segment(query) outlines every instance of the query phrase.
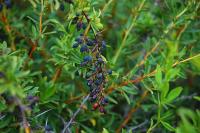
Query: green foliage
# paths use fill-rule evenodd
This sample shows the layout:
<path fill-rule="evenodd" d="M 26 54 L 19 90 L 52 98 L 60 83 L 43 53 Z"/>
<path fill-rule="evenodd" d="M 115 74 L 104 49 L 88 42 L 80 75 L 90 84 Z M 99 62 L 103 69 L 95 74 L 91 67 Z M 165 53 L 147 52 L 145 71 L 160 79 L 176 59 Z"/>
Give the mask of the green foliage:
<path fill-rule="evenodd" d="M 111 133 L 118 132 L 127 133 L 131 132 L 164 133 L 172 132 L 181 133 L 199 133 L 200 129 L 200 112 L 199 107 L 200 97 L 199 90 L 200 86 L 199 82 L 200 68 L 200 24 L 199 20 L 200 8 L 200 2 L 196 0 L 125 0 L 121 1 L 113 0 L 12 0 L 12 7 L 8 7 L 5 1 L 0 0 L 0 4 L 4 6 L 0 12 L 0 132 L 5 133 L 23 132 L 27 133 L 34 132 L 62 132 L 64 128 L 78 109 L 78 112 L 68 128 L 72 133 L 76 132 L 87 133 Z M 105 51 L 102 52 L 101 58 L 105 63 L 106 70 L 111 69 L 113 73 L 105 78 L 106 84 L 103 86 L 105 95 L 109 101 L 105 108 L 106 114 L 101 113 L 97 110 L 93 110 L 93 103 L 84 97 L 90 93 L 86 78 L 91 67 L 81 67 L 80 65 L 84 58 L 87 54 L 78 49 L 72 48 L 74 43 L 81 33 L 87 38 L 97 37 L 101 40 L 105 40 L 107 44 Z M 77 16 L 81 16 L 79 19 L 87 26 L 79 31 L 74 20 Z M 94 56 L 95 54 L 91 52 L 89 54 Z M 87 101 L 82 105 L 83 100 Z"/>

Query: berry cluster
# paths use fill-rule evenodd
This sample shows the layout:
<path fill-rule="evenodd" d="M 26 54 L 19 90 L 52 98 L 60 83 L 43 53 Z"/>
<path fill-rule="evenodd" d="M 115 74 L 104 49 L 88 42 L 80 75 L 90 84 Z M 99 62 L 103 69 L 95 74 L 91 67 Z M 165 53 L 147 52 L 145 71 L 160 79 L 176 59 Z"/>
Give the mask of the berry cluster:
<path fill-rule="evenodd" d="M 35 105 L 39 100 L 39 97 L 30 95 L 31 96 L 27 96 L 27 100 L 29 103 L 28 107 L 31 109 L 33 109 Z"/>
<path fill-rule="evenodd" d="M 86 18 L 88 23 L 89 23 L 89 18 L 83 12 L 83 15 L 78 15 L 73 19 L 72 24 L 76 24 L 76 27 L 78 31 L 85 31 L 84 34 L 80 34 L 75 40 L 75 43 L 71 46 L 74 48 L 80 48 L 80 51 L 84 56 L 80 66 L 86 68 L 87 72 L 85 77 L 87 81 L 87 84 L 90 89 L 90 95 L 89 99 L 93 104 L 93 108 L 94 110 L 98 109 L 102 113 L 106 113 L 104 106 L 108 104 L 108 99 L 104 97 L 104 90 L 106 82 L 106 76 L 112 74 L 111 70 L 106 71 L 106 62 L 102 54 L 106 47 L 106 42 L 101 40 L 100 34 L 94 34 L 94 37 L 89 37 L 86 32 L 89 28 L 87 27 L 91 25 L 86 25 L 83 21 L 84 16 Z M 91 28 L 89 30 L 92 28 L 88 27 Z"/>
<path fill-rule="evenodd" d="M 12 5 L 11 0 L 2 0 L 4 1 L 0 2 L 0 11 L 4 10 L 3 9 L 4 4 L 5 5 L 7 9 L 11 8 Z"/>

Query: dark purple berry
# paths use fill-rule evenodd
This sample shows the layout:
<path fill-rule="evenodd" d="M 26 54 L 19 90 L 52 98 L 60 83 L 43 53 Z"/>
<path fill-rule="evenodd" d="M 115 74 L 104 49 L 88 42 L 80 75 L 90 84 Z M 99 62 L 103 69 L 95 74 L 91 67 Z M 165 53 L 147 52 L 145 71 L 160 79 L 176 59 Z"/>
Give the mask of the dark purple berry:
<path fill-rule="evenodd" d="M 103 59 L 100 57 L 98 59 L 98 63 L 104 63 Z"/>
<path fill-rule="evenodd" d="M 0 13 L 3 9 L 3 6 L 0 2 Z"/>
<path fill-rule="evenodd" d="M 105 49 L 106 47 L 106 42 L 104 41 L 102 41 L 102 48 Z"/>
<path fill-rule="evenodd" d="M 80 44 L 84 43 L 83 42 L 83 39 L 79 37 L 75 39 L 76 42 Z"/>
<path fill-rule="evenodd" d="M 110 76 L 112 74 L 112 70 L 109 69 L 107 72 Z"/>
<path fill-rule="evenodd" d="M 65 10 L 65 8 L 64 4 L 60 4 L 60 10 L 63 11 Z"/>
<path fill-rule="evenodd" d="M 101 79 L 97 79 L 95 82 L 96 85 L 100 85 L 102 82 L 102 80 Z"/>
<path fill-rule="evenodd" d="M 45 131 L 52 131 L 53 130 L 51 126 L 50 125 L 46 125 L 45 127 Z"/>
<path fill-rule="evenodd" d="M 100 112 L 105 114 L 106 112 L 104 108 L 103 107 L 99 107 L 99 110 Z"/>
<path fill-rule="evenodd" d="M 11 8 L 12 4 L 11 5 L 11 0 L 5 0 L 4 2 L 7 8 Z"/>
<path fill-rule="evenodd" d="M 92 99 L 96 100 L 97 96 L 98 95 L 93 95 Z"/>
<path fill-rule="evenodd" d="M 99 42 L 95 39 L 94 38 L 93 43 L 97 44 Z"/>
<path fill-rule="evenodd" d="M 80 20 L 80 22 L 78 22 L 76 26 L 78 31 L 79 31 L 83 28 L 83 24 Z"/>
<path fill-rule="evenodd" d="M 87 83 L 88 86 L 91 86 L 93 82 L 92 80 L 89 80 Z"/>
<path fill-rule="evenodd" d="M 75 48 L 76 48 L 80 45 L 78 43 L 74 43 L 72 47 Z"/>
<path fill-rule="evenodd" d="M 104 105 L 108 104 L 108 99 L 107 98 L 103 98 L 101 102 L 102 105 Z"/>
<path fill-rule="evenodd" d="M 98 79 L 102 79 L 103 78 L 103 74 L 101 73 L 100 72 L 97 76 Z"/>
<path fill-rule="evenodd" d="M 92 61 L 92 57 L 90 55 L 86 55 L 88 56 L 85 56 L 83 60 L 85 61 L 83 62 L 87 62 Z"/>
<path fill-rule="evenodd" d="M 35 103 L 39 101 L 39 97 L 30 95 L 28 97 L 27 95 L 27 100 L 31 103 Z"/>
<path fill-rule="evenodd" d="M 102 91 L 98 88 L 96 88 L 95 91 L 96 93 L 100 93 L 98 92 Z"/>
<path fill-rule="evenodd" d="M 34 99 L 34 96 L 30 95 L 28 97 L 27 95 L 27 100 L 30 101 Z"/>
<path fill-rule="evenodd" d="M 5 74 L 2 72 L 0 72 L 0 79 L 3 78 L 5 78 Z"/>
<path fill-rule="evenodd" d="M 89 49 L 88 49 L 87 45 L 82 45 L 80 49 L 80 52 L 84 53 L 82 52 L 88 52 Z"/>
<path fill-rule="evenodd" d="M 83 66 L 87 65 L 88 62 L 81 62 L 80 66 L 82 67 Z"/>
<path fill-rule="evenodd" d="M 93 46 L 94 42 L 92 40 L 88 39 L 87 44 L 89 46 Z"/>

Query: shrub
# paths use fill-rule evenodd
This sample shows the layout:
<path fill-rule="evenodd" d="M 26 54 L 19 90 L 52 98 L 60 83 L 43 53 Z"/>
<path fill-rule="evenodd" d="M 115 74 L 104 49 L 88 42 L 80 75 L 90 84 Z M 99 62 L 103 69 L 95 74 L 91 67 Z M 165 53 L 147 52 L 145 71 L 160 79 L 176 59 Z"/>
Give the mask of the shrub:
<path fill-rule="evenodd" d="M 200 130 L 200 113 L 198 105 L 200 100 L 199 91 L 200 60 L 199 29 L 200 25 L 199 21 L 200 5 L 198 0 L 183 1 L 179 0 L 126 0 L 122 1 L 112 0 L 15 0 L 0 0 L 0 121 L 0 132 L 6 133 L 23 132 L 27 133 L 36 132 L 82 132 L 91 133 L 100 132 L 104 133 L 121 132 L 145 132 L 149 133 L 154 132 L 198 133 Z"/>

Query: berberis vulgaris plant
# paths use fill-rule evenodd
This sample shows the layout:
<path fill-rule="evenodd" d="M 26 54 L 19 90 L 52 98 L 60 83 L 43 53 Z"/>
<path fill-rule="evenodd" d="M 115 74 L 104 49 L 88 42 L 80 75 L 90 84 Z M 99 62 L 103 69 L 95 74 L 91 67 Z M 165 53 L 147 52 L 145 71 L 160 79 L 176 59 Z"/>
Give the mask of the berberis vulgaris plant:
<path fill-rule="evenodd" d="M 16 133 L 20 132 L 31 133 L 133 133 L 200 133 L 200 111 L 199 107 L 200 97 L 199 89 L 200 73 L 200 4 L 199 0 L 0 0 L 0 133 Z"/>

